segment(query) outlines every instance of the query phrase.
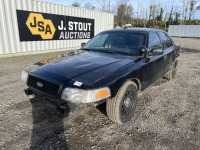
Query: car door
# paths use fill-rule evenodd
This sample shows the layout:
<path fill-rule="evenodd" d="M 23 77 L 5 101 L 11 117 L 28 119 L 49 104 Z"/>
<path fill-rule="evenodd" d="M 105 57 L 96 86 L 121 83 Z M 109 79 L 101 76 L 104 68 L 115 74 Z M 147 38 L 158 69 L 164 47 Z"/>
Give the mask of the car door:
<path fill-rule="evenodd" d="M 164 54 L 160 55 L 153 56 L 149 59 L 148 66 L 147 76 L 148 82 L 147 84 L 148 86 L 152 84 L 153 83 L 163 75 L 163 70 Z M 162 49 L 163 47 L 162 48 L 162 43 L 157 32 L 151 32 L 149 33 L 148 48 L 150 52 L 150 54 L 153 49 Z"/>
<path fill-rule="evenodd" d="M 164 60 L 163 65 L 164 73 L 166 73 L 170 68 L 172 64 L 172 54 L 174 50 L 173 42 L 172 41 L 170 37 L 164 32 L 160 31 L 159 34 L 159 36 L 162 42 L 162 46 L 164 51 Z"/>

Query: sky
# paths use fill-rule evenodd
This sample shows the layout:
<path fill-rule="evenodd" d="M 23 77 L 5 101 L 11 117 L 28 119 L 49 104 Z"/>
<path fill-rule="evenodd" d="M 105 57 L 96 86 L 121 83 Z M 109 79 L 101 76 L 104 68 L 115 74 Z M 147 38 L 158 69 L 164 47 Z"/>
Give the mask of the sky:
<path fill-rule="evenodd" d="M 45 1 L 55 3 L 67 5 L 69 6 L 70 5 L 74 2 L 76 1 L 82 5 L 80 6 L 83 6 L 88 2 L 92 3 L 94 6 L 98 6 L 98 5 L 97 1 L 99 0 L 42 0 Z M 137 6 L 138 4 L 138 2 L 142 4 L 146 4 L 151 2 L 152 0 L 141 0 L 143 1 L 139 0 L 126 0 L 134 6 Z M 117 3 L 115 2 L 119 0 L 111 0 L 109 1 L 113 4 L 115 4 Z M 155 1 L 157 0 L 154 0 Z"/>
<path fill-rule="evenodd" d="M 131 5 L 132 3 L 132 5 L 134 9 L 135 15 L 138 10 L 138 3 L 141 8 L 143 8 L 141 7 L 147 8 L 152 1 L 153 1 L 157 4 L 159 4 L 160 3 L 163 7 L 164 5 L 166 10 L 167 6 L 169 10 L 171 6 L 173 3 L 175 9 L 181 9 L 182 2 L 181 4 L 181 1 L 183 0 L 128 0 Z M 42 0 L 44 1 L 52 3 L 55 3 L 69 6 L 74 2 L 76 1 L 81 4 L 81 7 L 84 7 L 85 4 L 89 2 L 97 8 L 98 8 L 98 3 L 97 1 L 99 0 Z M 196 12 L 194 18 L 196 19 L 200 19 L 200 11 Z M 118 0 L 110 0 L 112 5 L 116 5 L 116 1 Z M 199 4 L 200 6 L 200 1 Z"/>
<path fill-rule="evenodd" d="M 42 0 L 48 2 L 61 4 L 69 6 L 70 5 L 74 2 L 76 1 L 82 5 L 80 6 L 84 6 L 87 2 L 94 3 L 94 4 L 92 5 L 97 5 L 95 3 L 98 1 L 95 0 Z"/>

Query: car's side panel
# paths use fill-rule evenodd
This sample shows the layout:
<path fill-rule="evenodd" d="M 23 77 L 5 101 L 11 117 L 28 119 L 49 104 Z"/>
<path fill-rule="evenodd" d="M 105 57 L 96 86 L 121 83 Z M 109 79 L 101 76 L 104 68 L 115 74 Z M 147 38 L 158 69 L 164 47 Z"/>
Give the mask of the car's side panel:
<path fill-rule="evenodd" d="M 173 61 L 172 60 L 172 56 L 174 51 L 174 47 L 170 47 L 165 49 L 164 50 L 164 65 L 163 67 L 164 71 L 164 75 L 168 70 L 169 72 L 170 67 L 171 68 Z"/>
<path fill-rule="evenodd" d="M 175 55 L 174 51 L 175 52 L 174 42 L 173 41 L 170 37 L 166 32 L 159 31 L 158 34 L 162 42 L 162 46 L 164 51 L 164 56 L 165 54 L 164 59 L 165 57 L 164 62 L 164 70 L 165 68 L 164 73 L 165 73 L 170 70 L 170 69 L 172 65 L 174 60 L 173 57 Z"/>
<path fill-rule="evenodd" d="M 163 66 L 164 68 L 164 63 L 165 55 L 163 54 L 161 55 L 151 56 L 149 59 L 148 64 L 148 68 L 147 72 L 146 72 L 149 83 L 148 81 L 147 86 L 151 85 L 153 83 L 159 78 L 160 78 L 164 71 L 163 68 L 164 70 Z M 148 47 L 150 55 L 151 55 L 152 50 L 157 49 L 162 49 L 161 41 L 157 33 L 158 32 L 150 32 L 148 36 Z"/>
<path fill-rule="evenodd" d="M 161 75 L 163 71 L 162 68 L 163 70 L 162 66 L 163 68 L 163 56 L 154 56 L 151 58 L 150 59 L 148 63 L 148 68 L 146 73 L 148 80 L 146 87 L 150 86 L 150 85 L 156 81 Z"/>

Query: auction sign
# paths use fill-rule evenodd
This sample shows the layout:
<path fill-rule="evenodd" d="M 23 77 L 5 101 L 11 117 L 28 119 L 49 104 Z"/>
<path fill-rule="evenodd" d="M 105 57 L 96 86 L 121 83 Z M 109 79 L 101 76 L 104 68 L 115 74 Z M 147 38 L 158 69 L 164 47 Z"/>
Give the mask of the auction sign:
<path fill-rule="evenodd" d="M 17 15 L 18 25 L 19 31 L 20 41 L 32 41 L 53 40 L 62 40 L 87 39 L 91 39 L 94 35 L 94 19 L 83 18 L 77 17 L 68 16 L 52 14 L 36 12 L 33 12 L 21 10 L 17 10 Z"/>

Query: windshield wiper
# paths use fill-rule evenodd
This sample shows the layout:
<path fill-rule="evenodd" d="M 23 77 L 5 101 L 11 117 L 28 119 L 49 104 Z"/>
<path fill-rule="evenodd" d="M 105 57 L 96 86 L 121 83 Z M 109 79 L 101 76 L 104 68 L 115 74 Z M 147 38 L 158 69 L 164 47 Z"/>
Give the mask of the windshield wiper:
<path fill-rule="evenodd" d="M 92 51 L 91 49 L 87 48 L 81 48 L 81 50 Z"/>
<path fill-rule="evenodd" d="M 123 55 L 121 53 L 114 51 L 109 50 L 105 52 L 113 54 Z"/>
<path fill-rule="evenodd" d="M 136 54 L 130 53 L 125 53 L 113 51 L 105 51 L 108 53 L 116 54 L 120 55 L 133 56 L 138 56 Z"/>

